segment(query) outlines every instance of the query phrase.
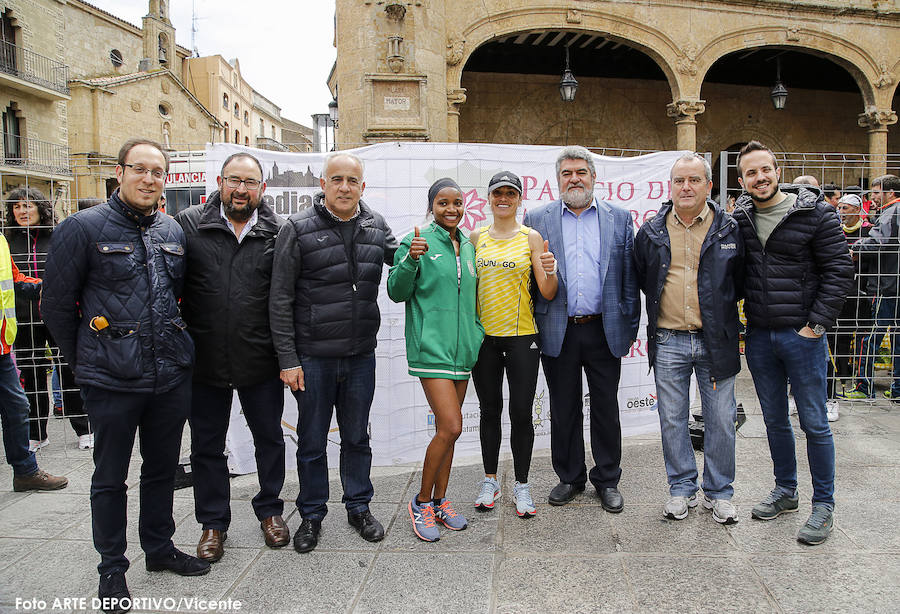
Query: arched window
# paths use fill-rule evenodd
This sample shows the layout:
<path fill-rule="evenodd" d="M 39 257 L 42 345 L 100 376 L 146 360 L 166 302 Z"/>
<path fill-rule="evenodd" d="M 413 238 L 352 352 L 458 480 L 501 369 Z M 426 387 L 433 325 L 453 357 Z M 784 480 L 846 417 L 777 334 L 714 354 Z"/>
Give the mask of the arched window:
<path fill-rule="evenodd" d="M 234 117 L 240 119 L 240 110 L 239 106 L 237 102 L 234 103 L 233 111 Z"/>
<path fill-rule="evenodd" d="M 223 137 L 223 142 L 228 142 L 229 134 L 229 126 L 228 122 L 224 122 Z"/>
<path fill-rule="evenodd" d="M 227 93 L 223 93 L 223 105 L 224 109 L 228 110 L 229 108 L 229 98 Z"/>
<path fill-rule="evenodd" d="M 164 33 L 160 33 L 158 37 L 158 59 L 161 64 L 166 64 L 168 61 L 167 55 L 168 39 Z"/>
<path fill-rule="evenodd" d="M 264 121 L 261 117 L 259 120 L 259 136 L 263 137 L 265 135 L 264 126 Z"/>
<path fill-rule="evenodd" d="M 240 144 L 240 134 L 238 130 L 235 130 L 234 133 L 234 143 L 236 144 Z"/>
<path fill-rule="evenodd" d="M 249 126 L 249 115 L 247 111 L 244 111 L 244 124 Z"/>
<path fill-rule="evenodd" d="M 249 137 L 246 137 L 245 135 L 244 142 L 245 146 L 250 146 Z"/>

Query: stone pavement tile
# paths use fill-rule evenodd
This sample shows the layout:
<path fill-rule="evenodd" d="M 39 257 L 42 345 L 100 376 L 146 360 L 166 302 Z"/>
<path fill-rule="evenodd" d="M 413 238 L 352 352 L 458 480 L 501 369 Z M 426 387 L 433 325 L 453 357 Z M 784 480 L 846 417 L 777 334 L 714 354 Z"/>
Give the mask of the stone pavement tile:
<path fill-rule="evenodd" d="M 398 504 L 396 515 L 383 542 L 382 550 L 420 553 L 437 552 L 488 552 L 497 549 L 500 517 L 496 509 L 492 512 L 484 513 L 477 512 L 471 502 L 460 500 L 460 503 L 454 502 L 454 509 L 465 517 L 469 527 L 460 531 L 453 531 L 437 523 L 441 538 L 436 542 L 427 543 L 419 539 L 413 531 L 407 503 Z"/>
<path fill-rule="evenodd" d="M 861 500 L 900 501 L 900 491 L 897 487 L 900 482 L 900 466 L 870 467 L 855 467 L 848 471 L 836 469 L 834 492 L 836 499 L 849 497 L 855 500 Z"/>
<path fill-rule="evenodd" d="M 564 506 L 558 507 L 547 504 L 537 504 L 538 511 L 535 517 L 528 519 L 513 518 L 508 511 L 502 527 L 503 549 L 505 553 L 562 553 L 585 554 L 610 554 L 616 552 L 616 544 L 613 537 L 607 513 L 598 505 L 582 505 L 571 503 Z M 625 513 L 629 513 L 630 509 L 627 504 Z"/>
<path fill-rule="evenodd" d="M 866 438 L 871 437 L 883 437 L 891 433 L 896 434 L 897 430 L 895 423 L 889 416 L 883 416 L 888 419 L 880 420 L 882 411 L 872 414 L 842 415 L 839 420 L 830 424 L 833 434 L 838 437 Z"/>
<path fill-rule="evenodd" d="M 229 593 L 228 597 L 242 602 L 242 611 L 253 612 L 274 612 L 315 613 L 347 611 L 371 567 L 374 555 L 370 552 L 314 552 L 307 554 L 298 554 L 292 549 L 265 550 L 258 557 Z"/>
<path fill-rule="evenodd" d="M 759 555 L 750 557 L 750 562 L 776 600 L 782 612 L 788 613 L 825 612 L 844 612 L 895 613 L 900 603 L 900 584 L 896 581 L 900 573 L 900 556 L 883 554 L 835 552 L 824 553 L 817 549 L 806 554 Z"/>
<path fill-rule="evenodd" d="M 896 504 L 892 505 L 875 500 L 861 500 L 855 499 L 844 501 L 837 498 L 835 511 L 836 527 L 834 533 L 841 532 L 848 537 L 861 549 L 877 552 L 889 552 L 900 553 L 900 533 L 897 529 L 897 523 L 895 513 Z"/>
<path fill-rule="evenodd" d="M 713 520 L 711 513 L 698 507 L 690 510 L 687 518 L 677 521 L 664 518 L 663 509 L 666 500 L 661 500 L 658 505 L 627 506 L 621 514 L 610 514 L 608 519 L 617 551 L 640 553 L 726 554 L 734 551 L 734 544 L 724 527 Z"/>
<path fill-rule="evenodd" d="M 494 576 L 494 591 L 496 595 L 496 613 L 501 614 L 531 614 L 535 612 L 605 612 L 616 613 L 637 611 L 637 602 L 633 590 L 623 579 L 624 573 L 621 555 L 591 557 L 532 555 L 516 555 L 504 557 Z"/>
<path fill-rule="evenodd" d="M 259 551 L 255 549 L 235 549 L 227 553 L 220 561 L 214 564 L 208 574 L 195 577 L 184 577 L 168 571 L 150 572 L 146 570 L 144 556 L 129 549 L 128 555 L 132 563 L 126 578 L 132 597 L 164 599 L 173 597 L 176 601 L 181 597 L 209 600 L 220 600 L 231 590 L 237 578 L 247 575 L 255 582 L 263 582 L 262 578 L 253 575 L 251 565 L 259 555 Z M 181 606 L 174 611 L 190 611 L 188 607 Z M 188 547 L 179 544 L 179 549 L 191 553 Z M 153 611 L 158 612 L 163 609 L 144 609 L 139 611 Z M 261 610 L 252 608 L 242 610 L 252 612 Z M 93 594 L 97 594 L 95 585 Z"/>
<path fill-rule="evenodd" d="M 83 505 L 79 510 L 76 521 L 58 536 L 62 539 L 79 540 L 92 540 L 92 524 L 89 498 L 85 495 L 79 495 L 83 501 Z M 136 489 L 129 489 L 128 493 L 126 538 L 129 544 L 138 543 L 139 496 Z M 173 503 L 173 516 L 176 522 L 176 527 L 188 520 L 193 521 L 193 500 L 174 498 Z"/>
<path fill-rule="evenodd" d="M 366 580 L 354 611 L 359 614 L 405 612 L 451 614 L 471 614 L 488 611 L 491 593 L 491 577 L 493 558 L 492 554 L 430 553 L 420 551 L 413 554 L 384 552 L 379 554 Z"/>
<path fill-rule="evenodd" d="M 11 484 L 5 489 L 0 486 L 0 510 L 30 495 L 32 493 L 24 492 L 19 493 L 12 491 Z"/>
<path fill-rule="evenodd" d="M 64 491 L 42 492 L 32 493 L 0 510 L 0 537 L 50 538 L 59 534 L 77 522 L 81 517 L 85 509 L 85 496 L 79 494 L 69 495 Z"/>
<path fill-rule="evenodd" d="M 638 603 L 636 611 L 655 612 L 727 612 L 731 613 L 772 611 L 773 607 L 766 595 L 766 591 L 748 562 L 735 556 L 688 556 L 674 554 L 666 556 L 652 555 L 630 555 L 623 558 L 627 581 L 633 589 Z"/>
<path fill-rule="evenodd" d="M 337 550 L 373 551 L 387 540 L 393 520 L 398 513 L 399 503 L 376 503 L 372 502 L 370 506 L 370 510 L 386 529 L 386 536 L 384 540 L 374 543 L 364 540 L 348 522 L 346 511 L 342 505 L 331 505 L 322 525 L 319 541 L 316 551 Z M 294 513 L 288 523 L 291 531 L 292 539 L 302 520 L 299 513 Z M 294 546 L 290 545 L 285 548 L 292 550 Z"/>
<path fill-rule="evenodd" d="M 621 467 L 626 468 L 639 467 L 656 468 L 662 466 L 663 462 L 662 448 L 661 441 L 657 439 L 656 441 L 640 440 L 636 442 L 632 442 L 630 438 L 623 440 Z"/>
<path fill-rule="evenodd" d="M 647 467 L 628 467 L 623 465 L 621 478 L 618 487 L 625 501 L 625 510 L 631 503 L 648 504 L 653 504 L 662 499 L 664 504 L 668 494 L 668 487 L 665 468 L 661 453 L 659 454 L 657 466 Z M 588 494 L 589 502 L 599 504 L 600 500 L 595 490 L 589 482 L 586 492 Z M 698 459 L 698 471 L 702 472 L 702 460 Z"/>
<path fill-rule="evenodd" d="M 811 511 L 809 499 L 801 494 L 800 504 L 798 513 L 783 514 L 775 519 L 767 521 L 757 520 L 751 517 L 752 505 L 738 505 L 740 523 L 727 527 L 727 531 L 735 541 L 739 550 L 746 553 L 807 553 L 812 551 L 833 553 L 838 552 L 859 552 L 859 547 L 841 531 L 843 521 L 839 510 L 835 517 L 835 529 L 824 543 L 817 546 L 810 546 L 799 543 L 796 539 L 797 533 L 806 521 Z"/>
<path fill-rule="evenodd" d="M 37 598 L 47 601 L 48 611 L 54 598 L 75 597 L 90 597 L 96 594 L 98 578 L 96 573 L 95 552 L 93 546 L 88 542 L 60 540 L 53 540 L 44 543 L 21 558 L 13 565 L 3 570 L 3 578 L 0 582 L 0 604 L 8 605 L 15 602 L 15 598 Z"/>
<path fill-rule="evenodd" d="M 900 466 L 900 441 L 890 439 L 886 437 L 867 437 L 861 438 L 850 436 L 848 437 L 835 437 L 835 444 L 836 465 L 839 472 L 848 467 L 867 466 Z"/>
<path fill-rule="evenodd" d="M 0 538 L 0 571 L 8 567 L 27 554 L 44 543 L 44 540 L 34 538 L 30 539 L 12 538 Z M 0 581 L 0 586 L 2 586 L 2 581 Z"/>

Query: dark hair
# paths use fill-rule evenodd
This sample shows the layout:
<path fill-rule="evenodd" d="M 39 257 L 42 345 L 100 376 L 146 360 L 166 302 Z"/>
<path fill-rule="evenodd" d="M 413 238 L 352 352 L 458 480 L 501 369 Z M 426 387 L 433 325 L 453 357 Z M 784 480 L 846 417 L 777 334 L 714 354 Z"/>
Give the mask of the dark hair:
<path fill-rule="evenodd" d="M 223 163 L 220 172 L 220 176 L 224 176 L 225 167 L 235 159 L 244 158 L 251 159 L 257 166 L 260 172 L 260 180 L 264 182 L 264 173 L 260 161 L 254 156 L 245 152 L 238 152 L 227 157 Z"/>
<path fill-rule="evenodd" d="M 165 160 L 165 169 L 168 173 L 170 160 L 168 154 L 162 145 L 156 141 L 145 138 L 133 138 L 127 140 L 121 147 L 118 153 L 117 160 L 117 164 L 124 168 L 126 158 L 128 153 L 135 147 L 139 145 L 148 145 L 153 147 L 160 151 Z"/>
<path fill-rule="evenodd" d="M 822 189 L 825 197 L 832 197 L 836 191 L 840 191 L 837 185 L 832 183 L 827 183 L 822 186 Z"/>
<path fill-rule="evenodd" d="M 442 178 L 435 181 L 429 189 L 428 194 L 428 200 L 427 211 L 428 213 L 432 212 L 434 200 L 439 192 L 443 189 L 449 187 L 456 189 L 461 194 L 462 190 L 456 181 L 451 178 Z"/>
<path fill-rule="evenodd" d="M 872 189 L 876 186 L 880 186 L 882 191 L 887 192 L 892 192 L 896 194 L 900 193 L 900 177 L 892 174 L 887 174 L 874 178 L 870 185 Z"/>
<path fill-rule="evenodd" d="M 44 194 L 40 190 L 30 187 L 20 187 L 11 191 L 6 200 L 6 223 L 9 228 L 21 227 L 15 218 L 13 210 L 16 203 L 24 201 L 35 203 L 39 214 L 39 226 L 52 226 L 55 221 L 55 217 L 52 205 Z"/>
<path fill-rule="evenodd" d="M 770 154 L 773 160 L 774 166 L 777 170 L 778 166 L 778 163 L 775 155 L 773 151 L 758 141 L 752 140 L 742 147 L 737 158 L 737 168 L 739 175 L 743 173 L 740 165 L 742 157 L 750 153 L 757 151 L 764 151 Z"/>

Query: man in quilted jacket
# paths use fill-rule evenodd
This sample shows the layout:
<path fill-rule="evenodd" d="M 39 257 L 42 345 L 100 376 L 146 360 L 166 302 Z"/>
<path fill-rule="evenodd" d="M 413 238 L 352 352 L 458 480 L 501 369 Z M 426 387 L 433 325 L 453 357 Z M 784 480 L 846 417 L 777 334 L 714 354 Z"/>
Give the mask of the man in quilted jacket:
<path fill-rule="evenodd" d="M 119 186 L 107 203 L 77 213 L 64 220 L 54 233 L 47 259 L 42 305 L 43 318 L 72 369 L 85 398 L 87 412 L 95 431 L 94 470 L 90 492 L 94 544 L 101 556 L 99 594 L 104 612 L 123 612 L 131 607 L 126 581 L 126 483 L 136 431 L 140 430 L 141 456 L 139 533 L 147 571 L 169 570 L 182 575 L 200 575 L 209 572 L 209 563 L 178 551 L 171 540 L 175 527 L 172 514 L 174 477 L 179 457 L 182 430 L 189 410 L 194 347 L 178 308 L 185 268 L 183 230 L 170 216 L 158 213 L 158 202 L 164 188 L 169 160 L 160 144 L 144 139 L 131 139 L 120 148 L 116 170 Z"/>

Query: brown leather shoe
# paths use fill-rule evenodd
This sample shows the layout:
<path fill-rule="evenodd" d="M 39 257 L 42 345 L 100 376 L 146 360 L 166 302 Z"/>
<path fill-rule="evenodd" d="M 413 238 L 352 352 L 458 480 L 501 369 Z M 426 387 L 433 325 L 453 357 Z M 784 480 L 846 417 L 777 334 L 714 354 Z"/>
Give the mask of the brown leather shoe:
<path fill-rule="evenodd" d="M 262 521 L 260 526 L 264 534 L 266 545 L 272 548 L 279 548 L 287 545 L 290 541 L 290 531 L 283 518 L 279 515 L 266 518 Z"/>
<path fill-rule="evenodd" d="M 54 476 L 42 470 L 39 470 L 33 474 L 28 476 L 14 476 L 13 483 L 13 490 L 16 492 L 35 491 L 56 490 L 64 488 L 68 485 L 68 480 L 66 477 Z"/>
<path fill-rule="evenodd" d="M 208 529 L 203 531 L 202 535 L 197 547 L 197 556 L 201 559 L 210 562 L 215 562 L 220 560 L 224 553 L 224 542 L 227 538 L 227 532 L 214 529 Z"/>

